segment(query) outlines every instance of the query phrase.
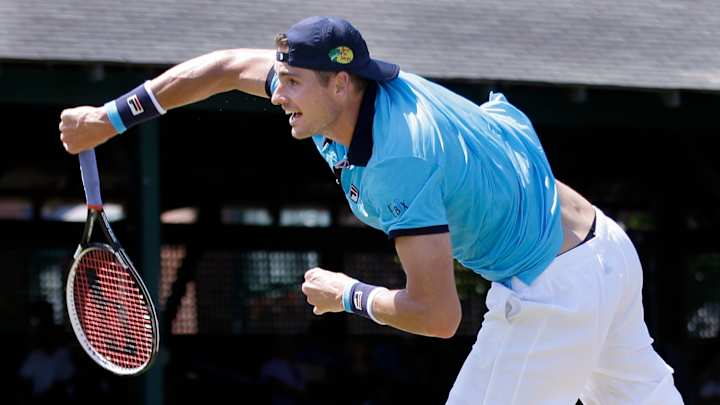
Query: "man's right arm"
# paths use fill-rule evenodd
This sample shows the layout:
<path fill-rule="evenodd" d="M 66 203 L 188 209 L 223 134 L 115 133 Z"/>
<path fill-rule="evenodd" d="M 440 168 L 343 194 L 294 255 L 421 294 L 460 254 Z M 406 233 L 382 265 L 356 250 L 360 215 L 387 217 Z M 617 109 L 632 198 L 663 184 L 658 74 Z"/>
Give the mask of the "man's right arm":
<path fill-rule="evenodd" d="M 170 69 L 151 81 L 150 86 L 160 104 L 167 110 L 200 101 L 219 93 L 236 90 L 262 97 L 267 97 L 265 90 L 265 83 L 267 75 L 274 62 L 275 51 L 271 50 L 249 49 L 233 49 L 213 52 L 187 61 Z"/>
<path fill-rule="evenodd" d="M 251 49 L 234 49 L 217 51 L 189 60 L 173 67 L 148 83 L 150 88 L 159 104 L 166 110 L 197 102 L 219 93 L 236 90 L 266 98 L 265 85 L 267 75 L 274 62 L 275 50 Z M 59 127 L 63 145 L 68 152 L 75 154 L 103 143 L 117 134 L 104 108 L 84 106 L 63 110 Z"/>

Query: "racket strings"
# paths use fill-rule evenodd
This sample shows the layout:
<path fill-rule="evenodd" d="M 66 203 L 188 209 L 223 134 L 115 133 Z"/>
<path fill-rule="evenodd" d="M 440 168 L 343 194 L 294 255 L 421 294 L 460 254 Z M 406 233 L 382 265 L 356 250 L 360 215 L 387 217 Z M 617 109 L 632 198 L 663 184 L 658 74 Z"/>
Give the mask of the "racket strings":
<path fill-rule="evenodd" d="M 145 297 L 132 276 L 123 266 L 112 252 L 104 250 L 91 250 L 83 256 L 77 266 L 74 284 L 74 294 L 76 311 L 81 325 L 90 346 L 105 359 L 120 367 L 135 368 L 143 365 L 151 358 L 153 350 L 153 335 L 151 315 Z"/>

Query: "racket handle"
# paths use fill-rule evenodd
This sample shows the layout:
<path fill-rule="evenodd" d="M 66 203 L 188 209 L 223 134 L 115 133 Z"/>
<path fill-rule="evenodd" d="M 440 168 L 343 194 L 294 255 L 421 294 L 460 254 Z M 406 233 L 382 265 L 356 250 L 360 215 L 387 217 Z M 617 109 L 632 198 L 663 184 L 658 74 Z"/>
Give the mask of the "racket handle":
<path fill-rule="evenodd" d="M 102 201 L 100 195 L 100 189 L 99 178 L 96 161 L 95 152 L 93 148 L 82 152 L 79 155 L 81 174 L 88 207 L 101 208 L 102 206 Z"/>

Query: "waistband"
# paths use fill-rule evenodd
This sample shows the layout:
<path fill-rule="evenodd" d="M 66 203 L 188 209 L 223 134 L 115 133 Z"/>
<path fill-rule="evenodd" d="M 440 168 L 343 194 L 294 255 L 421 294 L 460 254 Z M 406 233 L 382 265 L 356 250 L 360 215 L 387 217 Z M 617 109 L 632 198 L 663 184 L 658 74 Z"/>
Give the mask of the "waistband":
<path fill-rule="evenodd" d="M 596 236 L 596 235 L 596 234 L 597 213 L 593 216 L 593 221 L 589 230 L 584 239 L 574 247 L 563 253 L 564 254 L 570 251 L 579 247 L 590 240 Z"/>
<path fill-rule="evenodd" d="M 575 247 L 556 257 L 540 275 L 533 281 L 536 282 L 554 272 L 560 271 L 571 267 L 571 265 L 576 266 L 587 260 L 595 260 L 595 251 L 593 246 L 608 237 L 608 221 L 612 221 L 599 209 L 595 206 L 595 219 L 589 233 L 585 240 Z M 528 287 L 523 281 L 516 277 L 512 277 L 509 283 L 511 288 L 517 291 Z"/>

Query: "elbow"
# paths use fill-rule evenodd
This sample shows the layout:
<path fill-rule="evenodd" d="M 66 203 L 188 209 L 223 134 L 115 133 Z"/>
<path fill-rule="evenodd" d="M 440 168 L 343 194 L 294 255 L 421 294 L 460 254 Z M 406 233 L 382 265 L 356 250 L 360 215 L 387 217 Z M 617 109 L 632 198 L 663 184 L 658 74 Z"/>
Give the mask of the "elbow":
<path fill-rule="evenodd" d="M 436 311 L 431 318 L 429 334 L 430 336 L 444 339 L 452 338 L 457 332 L 462 317 L 460 303 L 457 301 L 457 305 L 447 308 L 445 308 L 441 311 Z"/>
<path fill-rule="evenodd" d="M 219 50 L 209 53 L 207 63 L 210 71 L 215 79 L 215 92 L 218 93 L 233 90 L 243 90 L 238 87 L 239 80 L 247 70 L 248 66 L 248 58 L 242 53 L 235 50 L 225 49 L 227 50 Z"/>

